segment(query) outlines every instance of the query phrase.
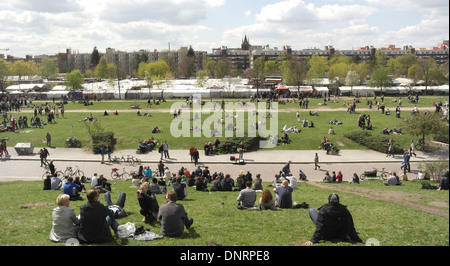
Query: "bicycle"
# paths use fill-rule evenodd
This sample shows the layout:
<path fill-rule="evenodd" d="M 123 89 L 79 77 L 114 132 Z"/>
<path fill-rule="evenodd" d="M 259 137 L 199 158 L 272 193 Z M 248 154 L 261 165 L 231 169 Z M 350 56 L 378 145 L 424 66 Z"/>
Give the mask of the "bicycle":
<path fill-rule="evenodd" d="M 81 141 L 80 141 L 75 137 L 69 137 L 65 142 L 65 147 L 70 148 L 80 148 L 81 146 Z"/>
<path fill-rule="evenodd" d="M 381 172 L 374 168 L 374 170 L 372 171 L 366 171 L 360 175 L 360 179 L 363 180 L 366 178 L 370 179 L 374 179 L 381 178 L 384 180 L 386 180 L 387 176 L 387 173 L 385 172 L 385 168 L 382 168 Z"/>
<path fill-rule="evenodd" d="M 124 167 L 121 174 L 117 171 L 120 169 L 116 168 L 112 168 L 111 177 L 112 179 L 117 180 L 125 180 L 131 177 L 130 173 L 127 172 L 126 172 Z M 131 172 L 132 175 L 134 173 L 132 172 Z"/>
<path fill-rule="evenodd" d="M 51 174 L 50 170 L 49 169 L 48 165 L 46 165 L 44 166 L 46 170 L 42 176 L 42 180 L 45 180 L 47 176 Z M 59 171 L 55 171 L 55 172 L 56 177 L 60 177 L 59 176 L 63 177 L 64 175 L 64 173 L 63 172 L 58 170 Z"/>
<path fill-rule="evenodd" d="M 127 155 L 127 161 L 130 165 L 134 166 L 133 165 L 136 163 L 140 165 L 141 164 L 141 160 L 131 155 Z"/>
<path fill-rule="evenodd" d="M 113 154 L 110 158 L 110 162 L 120 164 L 120 158 L 114 155 Z"/>
<path fill-rule="evenodd" d="M 76 166 L 77 170 L 73 171 L 72 167 L 66 167 L 66 169 L 64 173 L 65 176 L 80 177 L 85 176 L 83 171 L 82 171 L 77 167 L 79 166 Z"/>

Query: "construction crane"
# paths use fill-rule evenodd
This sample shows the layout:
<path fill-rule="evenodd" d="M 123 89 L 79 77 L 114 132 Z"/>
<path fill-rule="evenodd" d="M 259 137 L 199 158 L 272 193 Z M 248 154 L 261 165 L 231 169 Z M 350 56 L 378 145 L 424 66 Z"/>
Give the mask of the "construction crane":
<path fill-rule="evenodd" d="M 9 51 L 11 49 L 7 48 L 5 49 L 0 49 L 1 50 Z"/>

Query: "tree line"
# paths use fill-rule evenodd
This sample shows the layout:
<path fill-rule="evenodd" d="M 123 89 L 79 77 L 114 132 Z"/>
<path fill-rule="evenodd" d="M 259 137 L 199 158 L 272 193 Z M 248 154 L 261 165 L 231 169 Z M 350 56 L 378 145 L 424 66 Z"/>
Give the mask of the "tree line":
<path fill-rule="evenodd" d="M 287 58 L 284 53 L 274 60 L 267 60 L 261 56 L 253 62 L 253 67 L 244 70 L 239 63 L 233 64 L 227 57 L 216 61 L 209 58 L 199 67 L 194 50 L 190 47 L 186 56 L 176 64 L 173 59 L 167 56 L 158 61 L 152 61 L 144 54 L 138 56 L 138 63 L 130 77 L 145 79 L 150 88 L 155 85 L 154 81 L 168 80 L 183 77 L 197 77 L 199 87 L 207 77 L 223 78 L 239 76 L 249 78 L 252 84 L 257 88 L 261 88 L 265 76 L 281 76 L 285 85 L 292 86 L 317 85 L 324 78 L 328 78 L 331 87 L 348 86 L 358 86 L 364 84 L 368 81 L 368 86 L 383 88 L 393 86 L 393 78 L 404 77 L 412 79 L 414 86 L 423 80 L 424 86 L 448 84 L 449 77 L 448 66 L 438 66 L 433 58 L 419 58 L 414 54 L 406 54 L 393 58 L 388 58 L 387 54 L 379 50 L 366 62 L 343 55 L 336 54 L 328 57 L 314 55 L 307 59 Z M 66 75 L 66 84 L 71 91 L 80 90 L 85 78 L 91 78 L 119 80 L 129 77 L 126 71 L 112 63 L 108 63 L 105 57 L 101 56 L 95 46 L 91 55 L 90 68 L 83 73 L 76 69 Z M 17 61 L 13 63 L 0 59 L 0 92 L 6 88 L 8 76 L 18 76 L 19 82 L 23 76 L 32 76 L 37 75 L 47 78 L 55 78 L 59 72 L 52 59 L 43 57 L 41 65 L 31 61 Z"/>

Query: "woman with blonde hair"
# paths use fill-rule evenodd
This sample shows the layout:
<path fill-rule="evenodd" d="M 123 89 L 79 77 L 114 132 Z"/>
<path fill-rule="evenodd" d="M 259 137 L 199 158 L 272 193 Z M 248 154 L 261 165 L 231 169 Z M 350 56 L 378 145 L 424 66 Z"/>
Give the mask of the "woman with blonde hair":
<path fill-rule="evenodd" d="M 264 189 L 262 192 L 261 197 L 259 201 L 259 208 L 262 210 L 266 210 L 268 209 L 275 210 L 275 201 L 269 189 Z"/>
<path fill-rule="evenodd" d="M 51 232 L 49 237 L 51 241 L 58 242 L 64 242 L 71 238 L 76 238 L 76 234 L 78 227 L 80 223 L 79 219 L 75 216 L 74 210 L 69 208 L 70 202 L 70 196 L 66 194 L 60 194 L 57 198 L 56 203 L 58 206 L 52 210 L 52 215 L 53 219 Z"/>

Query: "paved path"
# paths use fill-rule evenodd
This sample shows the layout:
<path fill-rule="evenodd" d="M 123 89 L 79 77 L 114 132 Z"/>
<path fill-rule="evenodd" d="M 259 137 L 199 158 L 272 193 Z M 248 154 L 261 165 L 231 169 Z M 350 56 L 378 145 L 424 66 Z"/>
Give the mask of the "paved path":
<path fill-rule="evenodd" d="M 385 154 L 369 150 L 341 150 L 339 155 L 326 155 L 325 151 L 318 150 L 273 151 L 262 150 L 254 152 L 244 153 L 245 164 L 240 165 L 234 164 L 230 161 L 230 155 L 222 155 L 204 156 L 203 151 L 200 152 L 200 158 L 199 162 L 201 167 L 208 166 L 211 172 L 220 171 L 230 174 L 234 179 L 242 171 L 249 171 L 254 175 L 260 173 L 263 181 L 272 181 L 274 177 L 288 161 L 292 160 L 291 171 L 296 176 L 301 168 L 311 181 L 321 181 L 326 171 L 342 171 L 345 181 L 350 181 L 353 173 L 361 174 L 365 170 L 386 168 L 386 171 L 394 171 L 399 172 L 402 159 L 400 155 L 387 158 Z M 126 171 L 138 171 L 138 165 L 132 166 L 125 164 L 100 164 L 101 156 L 82 149 L 70 148 L 49 148 L 50 156 L 58 170 L 64 171 L 67 166 L 79 166 L 87 176 L 92 176 L 95 172 L 110 177 L 111 168 L 116 167 L 120 169 L 125 168 Z M 10 157 L 0 160 L 0 181 L 25 180 L 40 180 L 45 169 L 40 167 L 40 160 L 37 153 L 41 147 L 36 147 L 33 155 L 18 155 L 13 147 L 9 147 Z M 182 166 L 186 167 L 191 171 L 196 168 L 191 161 L 187 150 L 169 150 L 170 159 L 163 159 L 164 164 L 173 172 L 177 172 Z M 147 154 L 136 154 L 136 150 L 121 150 L 113 153 L 117 156 L 130 154 L 141 159 L 144 166 L 148 166 L 155 171 L 161 155 L 154 151 Z M 434 156 L 418 152 L 416 157 L 411 158 L 412 173 L 408 174 L 409 179 L 416 178 L 419 161 L 438 159 Z M 320 170 L 314 170 L 313 158 L 317 151 L 319 158 Z M 448 151 L 443 155 L 448 159 Z"/>

